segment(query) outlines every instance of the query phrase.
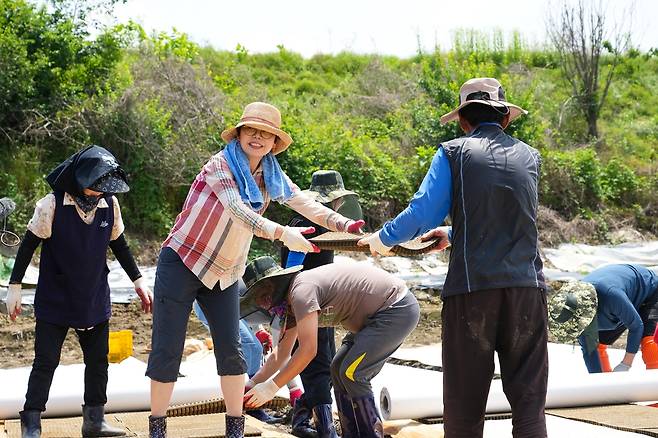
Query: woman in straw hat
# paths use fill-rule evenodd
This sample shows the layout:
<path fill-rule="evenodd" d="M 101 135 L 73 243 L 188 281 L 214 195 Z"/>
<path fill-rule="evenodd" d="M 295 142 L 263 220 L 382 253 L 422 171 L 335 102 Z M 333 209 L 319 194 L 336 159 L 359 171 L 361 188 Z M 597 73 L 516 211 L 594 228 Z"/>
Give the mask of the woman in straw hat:
<path fill-rule="evenodd" d="M 359 233 L 364 221 L 351 220 L 327 208 L 302 193 L 280 168 L 275 156 L 286 150 L 292 142 L 291 136 L 281 129 L 281 115 L 277 108 L 267 103 L 255 102 L 246 106 L 239 123 L 221 133 L 228 145 L 209 159 L 193 182 L 182 210 L 162 247 L 158 262 L 156 275 L 152 343 L 146 375 L 151 378 L 151 413 L 149 427 L 151 437 L 166 437 L 166 412 L 179 370 L 188 319 L 194 300 L 198 301 L 208 321 L 214 343 L 217 367 L 226 408 L 226 437 L 243 437 L 244 423 L 242 407 L 246 367 L 239 340 L 239 311 L 237 282 L 242 274 L 253 235 L 272 240 L 279 240 L 291 250 L 311 253 L 317 249 L 303 236 L 314 229 L 282 226 L 262 216 L 272 198 L 331 230 Z"/>

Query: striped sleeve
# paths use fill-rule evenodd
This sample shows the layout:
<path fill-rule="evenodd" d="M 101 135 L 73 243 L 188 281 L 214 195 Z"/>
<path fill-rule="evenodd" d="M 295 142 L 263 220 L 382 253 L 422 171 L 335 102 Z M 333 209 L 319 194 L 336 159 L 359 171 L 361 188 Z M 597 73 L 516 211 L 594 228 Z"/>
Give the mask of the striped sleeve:
<path fill-rule="evenodd" d="M 332 231 L 345 231 L 351 219 L 345 217 L 316 201 L 301 191 L 294 183 L 290 182 L 292 188 L 294 187 L 293 195 L 285 204 L 311 221 L 324 227 Z M 290 181 L 288 177 L 285 178 Z"/>
<path fill-rule="evenodd" d="M 265 218 L 252 210 L 243 202 L 240 196 L 239 190 L 227 163 L 220 153 L 212 157 L 204 167 L 205 181 L 218 198 L 234 221 L 250 230 L 256 236 L 273 240 L 276 229 L 278 224 Z"/>

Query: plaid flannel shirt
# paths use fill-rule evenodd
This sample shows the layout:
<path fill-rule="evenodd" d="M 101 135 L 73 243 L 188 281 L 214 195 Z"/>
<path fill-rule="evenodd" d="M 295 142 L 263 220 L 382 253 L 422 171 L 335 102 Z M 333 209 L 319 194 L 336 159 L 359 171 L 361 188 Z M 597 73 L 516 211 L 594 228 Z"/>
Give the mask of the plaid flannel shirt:
<path fill-rule="evenodd" d="M 253 174 L 265 201 L 261 210 L 255 211 L 242 201 L 237 185 L 222 150 L 207 162 L 195 179 L 189 191 L 181 212 L 177 217 L 174 225 L 162 246 L 171 248 L 178 253 L 185 265 L 211 290 L 219 280 L 222 291 L 239 279 L 244 272 L 250 246 L 253 235 L 272 240 L 278 224 L 262 216 L 271 199 L 266 191 L 262 171 L 260 167 Z M 306 195 L 286 176 L 293 195 L 285 204 L 314 222 L 333 231 L 345 231 L 350 220 L 317 202 Z"/>

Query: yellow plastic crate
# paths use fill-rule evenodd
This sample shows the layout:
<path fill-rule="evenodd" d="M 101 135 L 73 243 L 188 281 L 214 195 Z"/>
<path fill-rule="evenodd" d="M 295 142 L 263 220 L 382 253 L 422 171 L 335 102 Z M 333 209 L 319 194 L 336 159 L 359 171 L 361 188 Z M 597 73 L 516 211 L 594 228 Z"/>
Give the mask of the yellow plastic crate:
<path fill-rule="evenodd" d="M 131 330 L 122 330 L 120 331 L 114 331 L 109 333 L 109 346 L 108 361 L 112 363 L 118 363 L 131 356 L 133 352 L 133 334 Z"/>

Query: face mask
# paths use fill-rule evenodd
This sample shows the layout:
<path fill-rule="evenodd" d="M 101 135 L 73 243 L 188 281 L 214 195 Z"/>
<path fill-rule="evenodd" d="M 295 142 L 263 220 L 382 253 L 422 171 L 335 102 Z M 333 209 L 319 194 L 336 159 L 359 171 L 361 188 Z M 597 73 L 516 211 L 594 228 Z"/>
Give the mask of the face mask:
<path fill-rule="evenodd" d="M 102 196 L 91 196 L 83 194 L 75 196 L 76 203 L 80 208 L 83 212 L 88 213 L 96 208 Z"/>
<path fill-rule="evenodd" d="M 275 316 L 283 317 L 285 315 L 287 308 L 287 302 L 284 301 L 283 303 L 277 306 L 271 307 L 268 311 L 270 315 L 270 316 L 274 317 Z"/>

